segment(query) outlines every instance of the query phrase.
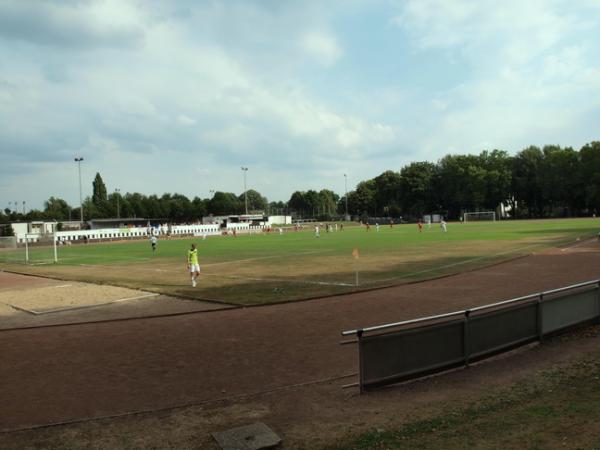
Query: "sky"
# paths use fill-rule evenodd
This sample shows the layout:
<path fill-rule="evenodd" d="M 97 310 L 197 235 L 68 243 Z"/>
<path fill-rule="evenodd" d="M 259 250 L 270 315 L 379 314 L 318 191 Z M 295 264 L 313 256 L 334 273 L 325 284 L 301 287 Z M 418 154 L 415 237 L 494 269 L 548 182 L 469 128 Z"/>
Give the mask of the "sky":
<path fill-rule="evenodd" d="M 64 0 L 60 1 L 0 0 L 0 207 L 42 208 L 45 200 L 55 195 L 77 206 L 79 197 L 76 157 L 85 158 L 81 164 L 84 197 L 91 194 L 93 177 L 99 171 L 109 192 L 176 193 L 207 198 L 213 191 L 244 192 L 242 167 L 247 167 L 247 189 L 256 189 L 272 201 L 288 200 L 293 191 L 326 188 L 343 195 L 345 173 L 349 191 L 359 182 L 415 161 L 435 161 L 449 153 L 473 153 L 500 148 L 513 154 L 530 145 L 555 144 L 577 148 L 600 137 L 600 0 L 477 0 L 318 0 Z"/>

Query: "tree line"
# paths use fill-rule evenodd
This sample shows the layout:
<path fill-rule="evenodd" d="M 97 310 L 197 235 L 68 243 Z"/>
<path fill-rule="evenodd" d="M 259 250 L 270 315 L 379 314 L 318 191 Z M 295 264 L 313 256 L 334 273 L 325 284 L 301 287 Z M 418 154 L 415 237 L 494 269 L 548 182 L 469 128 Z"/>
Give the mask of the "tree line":
<path fill-rule="evenodd" d="M 484 151 L 477 155 L 449 154 L 434 163 L 425 161 L 411 163 L 396 171 L 388 170 L 370 180 L 361 181 L 354 190 L 348 192 L 348 212 L 354 216 L 384 216 L 417 219 L 425 214 L 438 213 L 450 219 L 458 219 L 464 212 L 479 211 L 495 211 L 501 203 L 508 207 L 512 218 L 564 217 L 597 214 L 600 210 L 600 141 L 585 144 L 578 152 L 572 148 L 549 145 L 543 147 L 529 146 L 513 156 L 502 150 Z M 306 216 L 327 213 L 331 210 L 330 201 L 336 201 L 338 215 L 345 212 L 346 198 L 321 192 L 309 191 L 293 193 L 288 205 L 295 212 Z"/>
<path fill-rule="evenodd" d="M 439 213 L 450 219 L 457 219 L 465 211 L 495 210 L 501 202 L 509 207 L 513 218 L 563 217 L 595 214 L 600 211 L 600 140 L 584 145 L 580 150 L 552 145 L 527 147 L 513 156 L 502 150 L 484 151 L 477 155 L 449 154 L 434 163 L 426 161 L 409 163 L 398 171 L 388 170 L 372 179 L 359 182 L 348 194 L 347 198 L 327 189 L 302 191 L 295 191 L 287 202 L 270 202 L 256 190 L 247 190 L 247 211 L 274 214 L 291 214 L 297 217 L 328 219 L 346 214 L 346 205 L 351 216 L 386 216 L 413 219 L 429 213 Z M 83 202 L 84 220 L 95 218 L 158 218 L 176 222 L 191 222 L 208 215 L 243 214 L 246 210 L 245 193 L 214 192 L 212 198 L 188 197 L 181 194 L 146 195 L 139 193 L 108 192 L 100 174 L 96 174 L 93 183 L 93 194 Z M 0 223 L 18 220 L 78 220 L 80 211 L 62 199 L 51 196 L 44 204 L 44 210 L 32 210 L 25 214 L 12 211 L 8 208 L 0 212 Z"/>

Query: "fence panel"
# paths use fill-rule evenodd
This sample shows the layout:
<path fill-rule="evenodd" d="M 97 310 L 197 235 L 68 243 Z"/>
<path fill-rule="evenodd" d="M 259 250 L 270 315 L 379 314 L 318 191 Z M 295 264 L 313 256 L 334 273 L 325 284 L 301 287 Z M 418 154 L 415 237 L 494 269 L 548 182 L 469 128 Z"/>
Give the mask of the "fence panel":
<path fill-rule="evenodd" d="M 540 339 L 543 335 L 565 329 L 578 324 L 600 319 L 600 279 L 588 282 L 462 311 L 353 330 L 344 331 L 342 335 L 358 335 L 359 355 L 359 384 L 362 390 L 386 385 L 467 364 L 470 359 L 481 359 L 502 351 Z M 410 325 L 409 329 L 400 329 Z M 455 319 L 460 315 L 463 319 Z"/>
<path fill-rule="evenodd" d="M 391 383 L 414 377 L 435 370 L 442 370 L 453 366 L 460 365 L 464 362 L 464 346 L 463 339 L 464 331 L 462 319 L 415 329 L 397 331 L 380 335 L 365 336 L 360 340 L 361 364 L 361 369 L 363 384 L 365 388 Z"/>
<path fill-rule="evenodd" d="M 471 316 L 468 323 L 468 341 L 467 345 L 469 358 L 477 359 L 504 349 L 535 340 L 538 336 L 537 319 L 537 302 L 524 305 L 516 305 L 509 308 L 485 313 L 477 316 Z"/>
<path fill-rule="evenodd" d="M 563 293 L 560 297 L 543 300 L 543 325 L 542 330 L 544 334 L 552 332 L 593 319 L 598 316 L 598 290 L 594 288 L 586 291 L 573 293 Z"/>

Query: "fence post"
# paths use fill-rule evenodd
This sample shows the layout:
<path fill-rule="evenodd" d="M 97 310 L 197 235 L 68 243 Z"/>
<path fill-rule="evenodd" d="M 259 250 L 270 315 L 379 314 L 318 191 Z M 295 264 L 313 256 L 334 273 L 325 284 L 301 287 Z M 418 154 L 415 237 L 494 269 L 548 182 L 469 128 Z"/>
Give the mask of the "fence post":
<path fill-rule="evenodd" d="M 466 309 L 463 324 L 463 351 L 465 363 L 465 367 L 469 367 L 469 338 L 468 340 L 469 335 L 468 330 L 469 322 L 469 318 L 471 311 Z"/>
<path fill-rule="evenodd" d="M 364 391 L 364 383 L 363 364 L 362 343 L 363 333 L 363 329 L 359 329 L 356 334 L 358 341 L 359 365 L 359 392 L 361 395 Z"/>
<path fill-rule="evenodd" d="M 538 339 L 541 343 L 543 340 L 543 302 L 544 294 L 545 293 L 541 292 L 537 301 L 537 325 Z"/>

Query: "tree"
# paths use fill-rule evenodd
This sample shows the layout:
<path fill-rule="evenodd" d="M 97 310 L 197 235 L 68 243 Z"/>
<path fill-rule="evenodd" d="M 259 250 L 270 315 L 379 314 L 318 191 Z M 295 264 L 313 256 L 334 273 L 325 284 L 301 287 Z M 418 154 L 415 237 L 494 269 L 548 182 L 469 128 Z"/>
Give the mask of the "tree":
<path fill-rule="evenodd" d="M 356 190 L 348 193 L 348 202 L 350 214 L 361 215 L 361 216 L 370 215 L 375 213 L 375 182 L 371 180 L 361 182 L 357 185 Z"/>
<path fill-rule="evenodd" d="M 318 193 L 319 199 L 319 206 L 318 208 L 320 213 L 328 218 L 334 213 L 336 212 L 337 207 L 337 203 L 339 200 L 339 196 L 332 191 L 327 189 L 323 189 Z"/>
<path fill-rule="evenodd" d="M 307 213 L 314 217 L 319 213 L 320 202 L 320 198 L 318 193 L 314 190 L 308 190 L 305 194 L 306 204 L 307 202 Z"/>
<path fill-rule="evenodd" d="M 65 200 L 51 196 L 48 200 L 44 202 L 44 213 L 48 219 L 61 220 L 65 220 L 69 219 L 69 215 L 71 208 Z"/>
<path fill-rule="evenodd" d="M 562 148 L 559 146 L 545 146 L 542 151 L 543 155 L 539 177 L 541 193 L 543 204 L 547 210 L 546 214 L 551 215 L 571 215 L 575 211 L 582 208 L 584 202 L 583 185 L 580 185 L 579 166 L 579 155 L 571 148 Z"/>
<path fill-rule="evenodd" d="M 580 172 L 581 182 L 585 187 L 583 191 L 585 207 L 590 211 L 596 213 L 600 212 L 600 141 L 595 141 L 582 147 L 580 151 Z"/>
<path fill-rule="evenodd" d="M 287 214 L 288 205 L 285 202 L 281 201 L 276 201 L 278 202 L 272 201 L 274 202 L 270 202 L 268 206 L 268 210 L 269 214 L 274 215 L 283 215 Z"/>
<path fill-rule="evenodd" d="M 208 206 L 209 200 L 202 199 L 198 197 L 194 197 L 191 202 L 192 212 L 192 218 L 197 219 L 202 217 L 206 215 Z"/>
<path fill-rule="evenodd" d="M 446 155 L 438 164 L 439 175 L 436 189 L 437 189 L 440 200 L 440 205 L 447 210 L 447 216 L 455 218 L 459 217 L 464 210 L 475 210 L 483 207 L 484 203 L 486 186 L 486 172 L 480 163 L 479 157 L 474 155 Z"/>
<path fill-rule="evenodd" d="M 102 218 L 105 216 L 100 213 L 100 209 L 93 201 L 91 197 L 86 197 L 83 202 L 84 221 L 85 221 L 97 218 Z M 74 217 L 80 217 L 78 212 Z"/>
<path fill-rule="evenodd" d="M 188 221 L 193 219 L 197 219 L 193 213 L 194 209 L 192 204 L 189 199 L 185 196 L 180 194 L 172 194 L 170 201 L 170 209 L 169 213 L 168 218 L 176 222 Z"/>
<path fill-rule="evenodd" d="M 243 192 L 237 199 L 245 206 L 245 201 L 247 197 L 248 205 L 248 211 L 259 211 L 263 212 L 266 211 L 268 205 L 268 201 L 266 197 L 263 197 L 258 191 L 251 189 L 246 191 L 246 198 Z"/>
<path fill-rule="evenodd" d="M 506 201 L 511 198 L 512 159 L 505 151 L 497 150 L 491 152 L 483 151 L 479 156 L 481 166 L 485 171 L 485 187 L 483 203 L 483 208 L 487 210 L 495 210 L 501 203 Z"/>
<path fill-rule="evenodd" d="M 217 191 L 209 202 L 208 210 L 211 214 L 218 215 L 238 214 L 242 211 L 243 206 L 236 195 L 232 193 L 228 193 Z"/>
<path fill-rule="evenodd" d="M 144 200 L 145 196 L 139 193 L 128 193 L 125 195 L 125 199 L 129 205 L 130 210 L 127 213 L 128 217 L 139 218 L 148 218 L 148 213 L 146 209 Z"/>
<path fill-rule="evenodd" d="M 95 205 L 99 207 L 108 200 L 106 187 L 99 173 L 96 173 L 93 183 L 93 190 L 92 201 Z"/>
<path fill-rule="evenodd" d="M 384 172 L 372 180 L 373 182 L 375 194 L 374 195 L 374 200 L 375 204 L 370 208 L 377 214 L 389 216 L 390 208 L 398 207 L 400 203 L 401 191 L 401 178 L 400 174 L 391 170 L 389 170 Z"/>
<path fill-rule="evenodd" d="M 291 196 L 288 202 L 289 208 L 297 214 L 301 216 L 306 215 L 310 207 L 310 206 L 306 197 L 306 193 L 301 191 L 295 191 Z"/>
<path fill-rule="evenodd" d="M 14 231 L 11 224 L 7 224 L 5 225 L 1 225 L 0 228 L 0 236 L 4 236 L 9 237 L 15 236 Z"/>
<path fill-rule="evenodd" d="M 403 213 L 413 217 L 422 217 L 424 214 L 434 212 L 437 208 L 438 202 L 435 193 L 435 186 L 437 174 L 437 168 L 434 164 L 427 162 L 415 162 L 403 167 L 400 173 L 401 197 L 400 201 Z"/>
<path fill-rule="evenodd" d="M 540 177 L 543 157 L 543 153 L 538 147 L 530 146 L 517 154 L 513 160 L 512 175 L 512 190 L 516 200 L 519 205 L 524 204 L 527 209 L 528 217 L 541 216 L 543 212 L 543 201 Z"/>

